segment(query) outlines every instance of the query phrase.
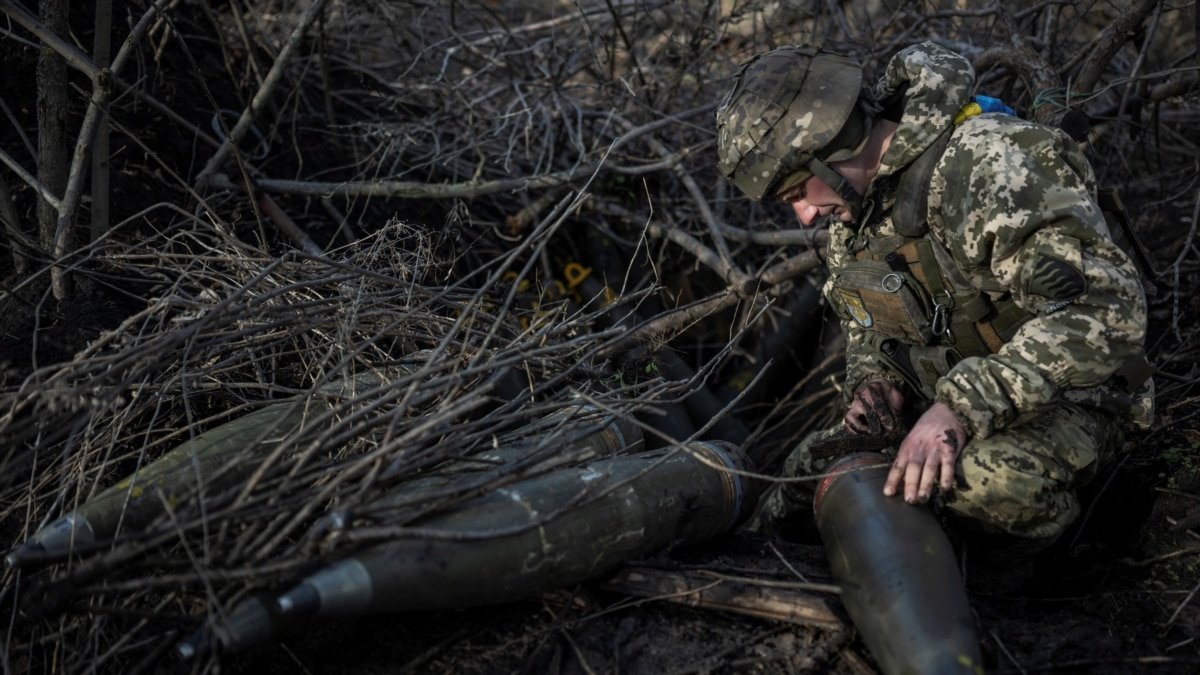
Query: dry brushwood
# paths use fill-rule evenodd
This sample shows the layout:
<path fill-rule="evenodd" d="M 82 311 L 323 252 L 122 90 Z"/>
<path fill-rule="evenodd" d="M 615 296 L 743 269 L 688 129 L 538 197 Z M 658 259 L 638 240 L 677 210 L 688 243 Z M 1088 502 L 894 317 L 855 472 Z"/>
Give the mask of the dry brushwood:
<path fill-rule="evenodd" d="M 415 495 L 405 509 L 372 507 L 399 483 L 491 446 L 506 433 L 547 414 L 585 402 L 616 418 L 665 398 L 686 384 L 655 379 L 618 386 L 610 368 L 595 357 L 598 347 L 617 335 L 601 326 L 618 307 L 560 306 L 553 315 L 516 306 L 522 299 L 498 283 L 512 257 L 450 286 L 429 284 L 444 272 L 420 234 L 396 222 L 327 260 L 265 256 L 216 231 L 205 235 L 183 229 L 143 243 L 94 252 L 115 275 L 144 282 L 151 304 L 97 341 L 77 361 L 37 371 L 4 404 L 5 447 L 13 448 L 4 465 L 4 521 L 22 518 L 33 527 L 203 429 L 260 408 L 275 396 L 312 396 L 316 385 L 344 375 L 402 365 L 404 374 L 333 406 L 333 423 L 310 422 L 280 432 L 290 453 L 267 456 L 245 481 L 176 504 L 144 530 L 124 532 L 63 574 L 32 585 L 20 610 L 32 617 L 80 605 L 115 616 L 147 593 L 168 593 L 177 612 L 193 591 L 234 598 L 267 578 L 285 579 L 372 539 L 327 532 L 321 519 L 332 510 L 372 514 L 372 528 L 396 536 L 414 519 L 442 510 L 481 489 L 473 484 Z M 519 462 L 489 474 L 485 486 L 523 478 L 546 466 Z M 520 386 L 498 402 L 492 387 L 508 372 Z M 52 443 L 63 449 L 54 469 L 36 451 Z M 59 628 L 74 634 L 69 614 Z M 77 476 L 64 484 L 54 476 Z"/>
<path fill-rule="evenodd" d="M 840 417 L 840 346 L 819 302 L 824 233 L 799 229 L 782 205 L 742 200 L 716 171 L 711 115 L 738 63 L 782 43 L 817 42 L 852 52 L 874 76 L 897 49 L 932 38 L 974 60 L 980 92 L 1000 96 L 1025 117 L 1075 126 L 1103 184 L 1120 187 L 1159 271 L 1150 354 L 1160 368 L 1161 438 L 1194 434 L 1197 264 L 1196 4 L 1070 0 L 963 8 L 960 2 L 814 2 L 618 0 L 577 4 L 529 2 L 203 2 L 107 0 L 71 12 L 67 32 L 15 0 L 0 0 L 7 75 L 0 89 L 1 222 L 11 252 L 0 272 L 0 529 L 10 546 L 182 443 L 232 420 L 287 402 L 316 412 L 279 434 L 277 451 L 255 460 L 229 485 L 197 487 L 146 527 L 128 528 L 70 560 L 51 556 L 35 569 L 0 572 L 0 611 L 14 618 L 0 652 L 3 671 L 133 672 L 158 669 L 177 640 L 252 594 L 286 585 L 321 563 L 391 536 L 432 537 L 420 520 L 506 482 L 583 461 L 536 442 L 523 459 L 470 471 L 476 480 L 398 500 L 388 494 L 415 478 L 463 470 L 461 459 L 514 438 L 530 422 L 585 404 L 644 428 L 649 442 L 665 446 L 700 435 L 736 435 L 768 474 L 806 433 Z M 796 651 L 751 658 L 742 643 L 687 661 L 698 670 L 739 663 L 780 670 L 859 664 L 847 631 L 836 631 Z M 38 170 L 35 84 L 65 100 L 70 168 L 64 182 Z M 385 374 L 389 384 L 332 396 L 324 387 L 359 374 Z M 39 55 L 64 60 L 71 73 L 61 84 L 32 77 Z M 88 153 L 104 131 L 112 149 L 92 165 L 102 195 L 87 195 Z M 461 636 L 413 658 L 412 665 L 468 650 Z M 583 434 L 597 421 L 579 417 L 564 423 L 564 434 Z M 527 648 L 514 663 L 551 648 L 544 633 Z M 779 631 L 758 629 L 749 643 L 763 650 Z M 30 227 L 39 208 L 53 216 L 51 232 Z M 224 666 L 215 658 L 194 665 L 199 673 Z M 105 43 L 120 45 L 103 68 Z M 1182 624 L 1186 599 L 1168 618 Z M 95 309 L 111 320 L 88 325 Z M 79 228 L 90 214 L 99 230 Z"/>

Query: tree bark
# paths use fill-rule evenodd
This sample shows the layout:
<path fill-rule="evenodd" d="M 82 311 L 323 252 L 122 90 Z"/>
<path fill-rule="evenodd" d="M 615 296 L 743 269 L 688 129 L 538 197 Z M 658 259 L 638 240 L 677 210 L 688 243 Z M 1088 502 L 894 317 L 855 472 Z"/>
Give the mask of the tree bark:
<path fill-rule="evenodd" d="M 109 138 L 108 105 L 106 100 L 102 107 L 102 115 L 93 144 L 91 160 L 92 168 L 92 176 L 91 241 L 98 241 L 109 228 Z M 93 50 L 93 57 L 96 67 L 103 69 L 110 66 L 111 53 L 112 0 L 98 0 L 96 4 L 95 31 Z"/>
<path fill-rule="evenodd" d="M 24 277 L 28 270 L 29 265 L 27 258 L 29 252 L 24 240 L 16 208 L 7 183 L 0 177 L 0 224 L 4 224 L 3 230 L 7 232 L 12 249 L 15 277 L 19 279 Z"/>
<path fill-rule="evenodd" d="M 38 178 L 54 195 L 61 195 L 67 184 L 69 161 L 69 140 L 67 136 L 67 102 L 68 92 L 66 60 L 52 49 L 43 48 L 39 56 L 37 70 L 38 165 Z M 68 34 L 68 0 L 39 0 L 39 9 L 41 20 L 48 30 L 61 37 Z M 57 207 L 43 199 L 38 202 L 38 228 L 40 245 L 47 251 L 53 251 L 58 217 Z"/>

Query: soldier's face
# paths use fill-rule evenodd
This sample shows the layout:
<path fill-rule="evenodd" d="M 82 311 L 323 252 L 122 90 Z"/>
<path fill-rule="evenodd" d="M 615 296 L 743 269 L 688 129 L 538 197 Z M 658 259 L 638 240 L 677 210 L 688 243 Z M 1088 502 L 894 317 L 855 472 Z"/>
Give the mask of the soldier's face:
<path fill-rule="evenodd" d="M 844 202 L 834 190 L 814 175 L 810 175 L 804 182 L 797 185 L 780 196 L 780 199 L 792 207 L 798 219 L 804 227 L 812 227 L 821 216 L 832 216 L 844 222 L 849 222 L 852 217 Z"/>

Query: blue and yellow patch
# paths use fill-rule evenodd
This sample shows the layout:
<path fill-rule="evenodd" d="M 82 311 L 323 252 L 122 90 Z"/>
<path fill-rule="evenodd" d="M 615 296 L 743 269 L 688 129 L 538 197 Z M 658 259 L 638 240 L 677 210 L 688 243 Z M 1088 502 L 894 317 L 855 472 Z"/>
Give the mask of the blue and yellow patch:
<path fill-rule="evenodd" d="M 856 291 L 850 289 L 838 288 L 836 290 L 846 310 L 855 321 L 863 328 L 870 328 L 873 324 L 873 319 L 868 311 L 860 294 Z"/>

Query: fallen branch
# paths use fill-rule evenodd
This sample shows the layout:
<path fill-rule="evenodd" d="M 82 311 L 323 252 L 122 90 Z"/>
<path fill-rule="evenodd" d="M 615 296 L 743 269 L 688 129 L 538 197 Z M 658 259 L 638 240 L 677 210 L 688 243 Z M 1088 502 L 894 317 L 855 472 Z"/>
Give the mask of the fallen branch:
<path fill-rule="evenodd" d="M 767 246 L 776 246 L 797 245 L 811 247 L 826 246 L 828 242 L 828 230 L 823 228 L 795 229 L 772 231 L 755 231 L 724 225 L 722 230 L 726 238 L 741 242 Z"/>
<path fill-rule="evenodd" d="M 835 593 L 840 591 L 836 586 L 798 582 L 781 582 L 743 577 L 735 577 L 700 571 L 671 571 L 645 567 L 631 566 L 622 570 L 604 583 L 605 590 L 627 594 L 635 597 L 664 600 L 696 607 L 729 611 L 752 616 L 835 631 L 845 630 L 846 626 L 816 593 Z"/>
<path fill-rule="evenodd" d="M 1136 0 L 1123 10 L 1116 20 L 1109 24 L 1093 42 L 1083 67 L 1073 86 L 1073 91 L 1078 95 L 1085 95 L 1095 88 L 1117 52 L 1129 41 L 1140 28 L 1145 20 L 1159 3 L 1158 0 Z"/>
<path fill-rule="evenodd" d="M 700 189 L 695 180 L 680 163 L 674 162 L 671 167 L 691 197 L 703 221 L 706 225 L 716 250 L 716 256 L 706 255 L 705 262 L 716 271 L 733 287 L 739 289 L 746 289 L 751 285 L 751 281 L 735 264 L 722 235 L 723 223 L 719 223 L 708 204 L 708 198 Z M 674 155 L 663 143 L 651 136 L 646 139 L 646 143 L 664 160 L 670 160 Z M 631 129 L 634 125 L 622 117 L 613 116 L 624 128 Z"/>
<path fill-rule="evenodd" d="M 601 355 L 609 357 L 639 343 L 649 343 L 666 334 L 676 331 L 709 315 L 726 309 L 746 299 L 739 293 L 728 289 L 675 310 L 663 313 L 641 324 L 628 332 L 619 340 L 609 344 L 600 350 Z M 772 286 L 818 268 L 823 263 L 817 250 L 813 249 L 774 265 L 760 274 L 759 281 L 765 286 Z"/>
<path fill-rule="evenodd" d="M 492 181 L 436 184 L 423 182 L 382 180 L 333 182 L 315 181 L 300 181 L 264 178 L 257 180 L 256 185 L 261 189 L 271 193 L 326 197 L 368 197 L 414 199 L 470 199 L 489 195 L 528 189 L 560 187 L 574 180 L 592 175 L 599 166 L 593 164 L 534 177 L 501 179 Z M 231 184 L 227 178 L 215 173 L 209 177 L 209 185 L 227 190 Z"/>
<path fill-rule="evenodd" d="M 734 293 L 742 297 L 750 295 L 753 291 L 756 284 L 755 280 L 734 266 L 728 257 L 720 255 L 689 234 L 674 226 L 651 222 L 647 228 L 647 232 L 651 237 L 667 239 L 678 245 L 692 255 L 702 264 L 712 269 L 726 282 Z"/>

